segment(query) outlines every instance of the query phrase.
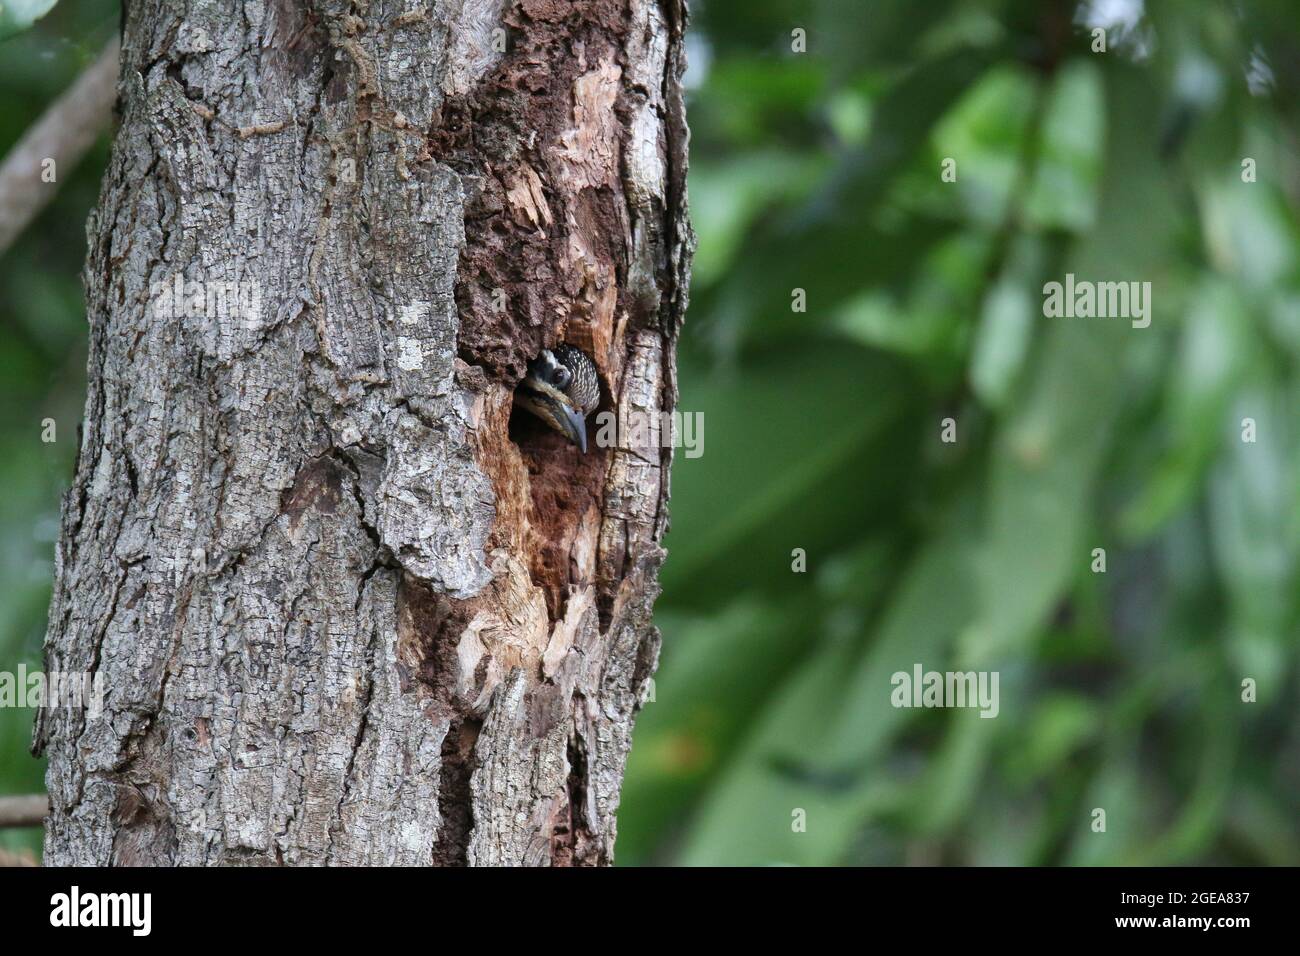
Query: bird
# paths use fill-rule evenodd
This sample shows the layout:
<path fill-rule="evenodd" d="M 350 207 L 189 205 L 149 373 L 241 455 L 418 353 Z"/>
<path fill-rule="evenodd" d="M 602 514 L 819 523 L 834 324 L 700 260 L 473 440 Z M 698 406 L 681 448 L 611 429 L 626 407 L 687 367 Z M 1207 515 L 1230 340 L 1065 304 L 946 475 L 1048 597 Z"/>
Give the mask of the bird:
<path fill-rule="evenodd" d="M 529 364 L 527 373 L 516 388 L 515 403 L 535 415 L 550 427 L 562 434 L 586 453 L 587 443 L 585 416 L 595 409 L 600 400 L 600 388 L 596 365 L 586 353 L 576 347 L 563 343 L 544 350 Z"/>

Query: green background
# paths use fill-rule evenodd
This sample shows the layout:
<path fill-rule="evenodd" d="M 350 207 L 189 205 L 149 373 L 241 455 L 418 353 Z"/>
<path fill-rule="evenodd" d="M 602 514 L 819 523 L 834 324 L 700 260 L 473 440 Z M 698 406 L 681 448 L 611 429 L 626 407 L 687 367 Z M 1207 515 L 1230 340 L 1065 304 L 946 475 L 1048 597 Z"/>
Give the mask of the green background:
<path fill-rule="evenodd" d="M 690 52 L 691 198 L 700 244 L 680 359 L 681 409 L 703 414 L 703 456 L 678 455 L 659 620 L 665 644 L 653 696 L 639 719 L 619 817 L 619 864 L 1300 864 L 1300 729 L 1297 590 L 1300 535 L 1300 123 L 1300 18 L 1287 0 L 1058 3 L 1047 0 L 697 0 Z M 60 493 L 69 481 L 84 390 L 85 322 L 79 282 L 86 217 L 107 157 L 102 142 L 0 264 L 0 666 L 39 662 Z M 64 0 L 33 29 L 0 44 L 0 151 L 7 150 L 116 29 L 112 2 Z M 998 671 L 1000 714 L 891 707 L 892 673 L 924 668 Z M 1043 317 L 1043 283 L 1078 279 L 1151 282 L 1153 321 Z M 38 791 L 42 767 L 27 754 L 32 713 L 0 709 L 0 793 Z M 7 831 L 0 847 L 39 847 L 36 832 Z M 44 417 L 58 420 L 58 442 L 40 443 Z M 1108 51 L 1092 51 L 1092 26 L 1107 27 Z M 1106 573 L 1092 573 L 1093 548 L 1106 549 Z M 1242 159 L 1254 159 L 1257 182 L 1242 182 Z M 1242 702 L 1244 678 L 1257 682 L 1257 702 Z M 794 29 L 806 31 L 806 53 L 791 51 Z M 792 311 L 792 290 L 805 290 L 807 311 Z M 1106 810 L 1106 832 L 1093 833 L 1094 808 Z M 1255 421 L 1257 441 L 1241 441 L 1245 418 Z M 955 183 L 939 176 L 947 158 L 956 161 Z M 950 417 L 958 440 L 939 440 Z"/>

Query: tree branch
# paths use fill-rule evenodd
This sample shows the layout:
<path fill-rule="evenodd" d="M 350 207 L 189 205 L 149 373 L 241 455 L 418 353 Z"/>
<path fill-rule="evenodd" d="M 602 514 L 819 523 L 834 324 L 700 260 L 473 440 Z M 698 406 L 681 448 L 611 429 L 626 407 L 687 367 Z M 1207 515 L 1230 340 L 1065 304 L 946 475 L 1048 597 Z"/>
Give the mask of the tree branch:
<path fill-rule="evenodd" d="M 47 160 L 54 160 L 56 173 L 67 173 L 75 167 L 108 123 L 116 96 L 116 81 L 120 42 L 115 37 L 96 60 L 23 137 L 0 165 L 0 256 L 4 253 L 17 237 L 53 197 L 58 182 L 42 182 L 43 163 Z"/>
<path fill-rule="evenodd" d="M 0 797 L 0 828 L 34 827 L 42 825 L 49 808 L 48 799 L 45 794 Z"/>

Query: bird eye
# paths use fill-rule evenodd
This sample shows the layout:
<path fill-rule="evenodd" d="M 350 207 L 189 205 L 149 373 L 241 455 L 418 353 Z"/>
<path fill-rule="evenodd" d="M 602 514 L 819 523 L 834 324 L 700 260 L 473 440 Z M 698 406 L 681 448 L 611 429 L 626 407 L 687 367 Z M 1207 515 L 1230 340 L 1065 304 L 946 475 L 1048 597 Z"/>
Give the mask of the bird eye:
<path fill-rule="evenodd" d="M 555 386 L 561 390 L 566 389 L 572 380 L 572 373 L 567 367 L 559 366 L 554 370 L 553 379 Z"/>

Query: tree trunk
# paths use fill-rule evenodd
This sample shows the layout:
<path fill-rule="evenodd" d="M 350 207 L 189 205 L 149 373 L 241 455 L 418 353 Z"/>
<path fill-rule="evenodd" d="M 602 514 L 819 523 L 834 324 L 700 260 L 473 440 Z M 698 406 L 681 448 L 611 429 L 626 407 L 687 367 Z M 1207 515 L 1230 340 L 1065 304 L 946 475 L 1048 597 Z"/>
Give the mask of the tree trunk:
<path fill-rule="evenodd" d="M 88 237 L 89 386 L 78 466 L 66 498 L 46 646 L 47 671 L 102 673 L 106 694 L 102 716 L 54 707 L 40 712 L 35 747 L 49 753 L 47 864 L 607 864 L 612 859 L 620 785 L 633 722 L 656 663 L 659 639 L 651 618 L 667 518 L 669 436 L 632 430 L 640 445 L 578 449 L 512 410 L 512 391 L 533 355 L 562 340 L 583 347 L 600 367 L 604 410 L 662 413 L 675 405 L 674 342 L 685 305 L 691 238 L 685 210 L 686 140 L 680 84 L 685 9 L 682 0 L 130 0 L 126 5 L 119 87 L 121 127 Z"/>

